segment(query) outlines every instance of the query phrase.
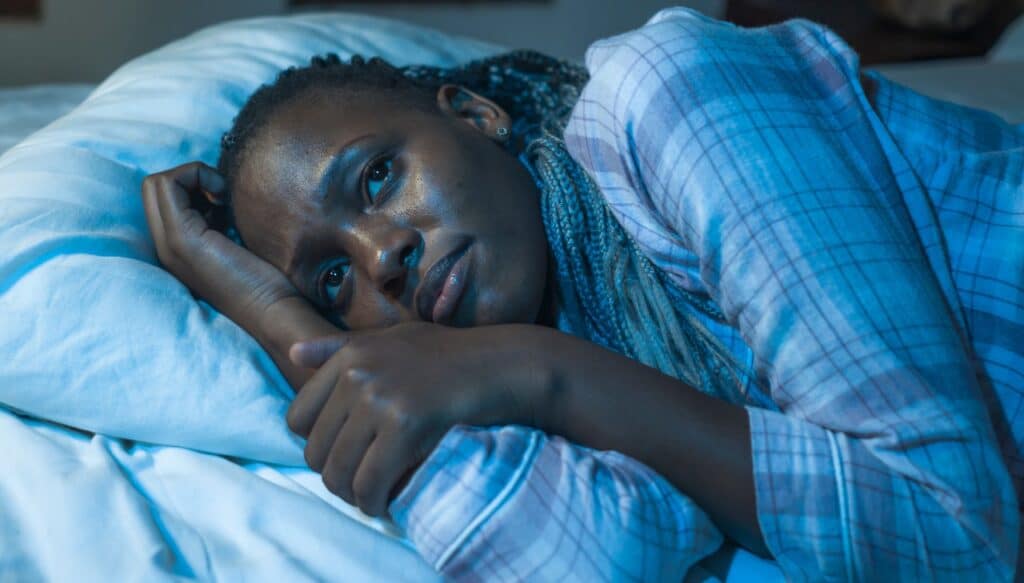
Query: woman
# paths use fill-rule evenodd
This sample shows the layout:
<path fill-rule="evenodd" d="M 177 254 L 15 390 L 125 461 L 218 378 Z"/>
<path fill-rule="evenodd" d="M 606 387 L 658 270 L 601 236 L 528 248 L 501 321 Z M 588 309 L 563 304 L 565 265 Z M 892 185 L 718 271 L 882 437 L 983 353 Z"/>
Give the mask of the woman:
<path fill-rule="evenodd" d="M 1021 389 L 1022 267 L 1020 197 L 1024 133 L 987 114 L 926 99 L 875 76 L 860 77 L 855 55 L 829 31 L 801 21 L 749 32 L 678 8 L 662 12 L 642 29 L 595 44 L 587 54 L 589 72 L 531 53 L 515 53 L 447 70 L 325 58 L 286 73 L 251 97 L 226 137 L 218 170 L 194 162 L 148 178 L 142 191 L 159 256 L 170 271 L 261 341 L 298 392 L 288 414 L 289 427 L 307 439 L 306 458 L 331 491 L 372 515 L 390 514 L 434 567 L 456 579 L 677 579 L 728 539 L 776 561 L 792 579 L 949 579 L 969 574 L 1004 580 L 1013 577 L 1018 537 L 1018 504 L 1007 467 L 1020 468 L 1014 395 Z M 230 222 L 245 249 L 217 231 Z"/>

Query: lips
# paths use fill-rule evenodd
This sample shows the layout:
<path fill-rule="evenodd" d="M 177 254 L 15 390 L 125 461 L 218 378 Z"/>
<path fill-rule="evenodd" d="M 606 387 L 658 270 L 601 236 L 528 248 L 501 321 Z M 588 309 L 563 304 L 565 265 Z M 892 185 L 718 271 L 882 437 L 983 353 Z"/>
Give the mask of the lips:
<path fill-rule="evenodd" d="M 415 293 L 414 301 L 418 314 L 423 321 L 434 321 L 434 308 L 443 289 L 447 279 L 453 268 L 465 254 L 469 247 L 469 240 L 459 244 L 451 251 L 433 264 L 424 275 L 420 284 Z"/>

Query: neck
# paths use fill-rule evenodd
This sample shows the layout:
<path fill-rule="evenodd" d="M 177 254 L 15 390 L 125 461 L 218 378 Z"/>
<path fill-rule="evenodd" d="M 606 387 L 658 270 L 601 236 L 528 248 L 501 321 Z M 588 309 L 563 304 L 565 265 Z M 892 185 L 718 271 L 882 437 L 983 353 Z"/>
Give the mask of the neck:
<path fill-rule="evenodd" d="M 555 272 L 555 261 L 549 250 L 548 267 L 546 277 L 546 281 L 542 303 L 537 316 L 536 324 L 548 327 L 557 327 L 558 315 L 558 306 L 555 283 L 557 280 L 557 276 Z"/>

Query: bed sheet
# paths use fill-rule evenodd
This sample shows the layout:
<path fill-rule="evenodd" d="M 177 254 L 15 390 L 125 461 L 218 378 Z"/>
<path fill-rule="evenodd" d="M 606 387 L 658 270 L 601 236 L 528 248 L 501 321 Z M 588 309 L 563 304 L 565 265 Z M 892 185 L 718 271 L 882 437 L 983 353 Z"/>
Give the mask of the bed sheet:
<path fill-rule="evenodd" d="M 327 493 L 313 472 L 260 464 L 246 464 L 181 448 L 149 446 L 87 434 L 46 422 L 24 419 L 0 408 L 0 467 L 7 469 L 0 482 L 0 581 L 176 581 L 363 581 L 432 582 L 440 579 L 385 522 L 357 516 L 357 512 Z"/>

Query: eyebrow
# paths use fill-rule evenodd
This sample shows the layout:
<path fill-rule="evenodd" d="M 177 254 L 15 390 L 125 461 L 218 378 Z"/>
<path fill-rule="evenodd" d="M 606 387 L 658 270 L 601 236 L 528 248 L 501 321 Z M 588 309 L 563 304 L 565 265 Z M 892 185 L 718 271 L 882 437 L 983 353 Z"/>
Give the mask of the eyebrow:
<path fill-rule="evenodd" d="M 374 138 L 375 134 L 369 133 L 358 136 L 344 144 L 331 158 L 320 178 L 315 196 L 317 202 L 324 202 L 333 190 L 337 180 L 352 168 L 353 159 L 358 152 L 356 147 L 362 142 Z M 303 255 L 301 243 L 291 256 L 284 271 L 285 275 L 291 279 L 295 276 Z"/>
<path fill-rule="evenodd" d="M 318 185 L 317 194 L 318 201 L 322 201 L 327 198 L 337 180 L 351 170 L 354 158 L 358 151 L 357 145 L 374 137 L 375 134 L 370 133 L 356 137 L 345 144 L 335 153 L 322 175 Z"/>

